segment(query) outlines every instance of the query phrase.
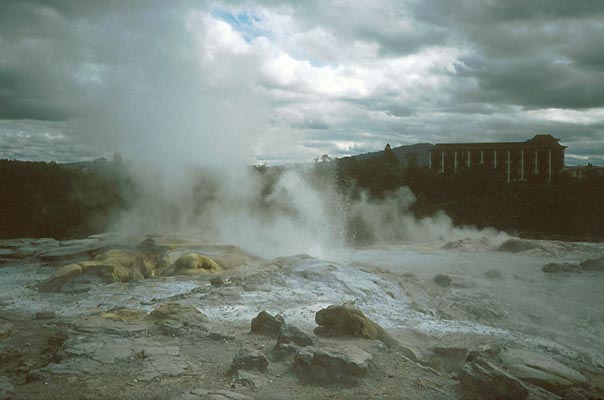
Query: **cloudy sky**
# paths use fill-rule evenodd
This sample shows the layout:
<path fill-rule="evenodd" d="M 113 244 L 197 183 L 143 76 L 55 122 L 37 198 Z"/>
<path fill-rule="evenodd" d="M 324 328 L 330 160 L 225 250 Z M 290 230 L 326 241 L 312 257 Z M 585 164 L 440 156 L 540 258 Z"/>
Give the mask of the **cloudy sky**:
<path fill-rule="evenodd" d="M 233 158 L 249 162 L 309 161 L 322 154 L 340 156 L 382 149 L 388 141 L 394 146 L 417 143 L 526 140 L 536 133 L 551 133 L 567 146 L 567 164 L 604 163 L 604 0 L 354 0 L 260 1 L 4 0 L 0 2 L 0 158 L 73 161 L 121 152 L 125 157 L 210 162 Z"/>

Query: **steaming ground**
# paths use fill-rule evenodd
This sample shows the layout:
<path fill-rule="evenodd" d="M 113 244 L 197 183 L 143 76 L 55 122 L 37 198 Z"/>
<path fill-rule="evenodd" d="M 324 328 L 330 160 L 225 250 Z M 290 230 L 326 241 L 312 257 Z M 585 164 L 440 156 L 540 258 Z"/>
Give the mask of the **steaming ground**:
<path fill-rule="evenodd" d="M 342 247 L 322 248 L 320 257 L 310 254 L 289 255 L 256 261 L 223 273 L 221 286 L 210 285 L 209 276 L 185 277 L 158 277 L 129 283 L 93 284 L 84 292 L 43 294 L 36 291 L 34 285 L 52 274 L 62 263 L 41 261 L 38 255 L 57 248 L 74 249 L 74 254 L 84 246 L 110 246 L 135 240 L 107 236 L 86 241 L 58 243 L 54 241 L 0 242 L 5 251 L 0 270 L 0 304 L 3 318 L 29 319 L 37 312 L 52 311 L 56 313 L 56 322 L 50 321 L 46 329 L 63 324 L 78 326 L 98 313 L 124 308 L 148 312 L 169 300 L 196 307 L 209 317 L 211 330 L 226 330 L 245 338 L 251 319 L 262 310 L 283 315 L 286 321 L 308 332 L 313 331 L 315 312 L 332 304 L 350 303 L 356 306 L 424 360 L 429 360 L 434 347 L 478 349 L 487 345 L 529 350 L 555 357 L 580 370 L 599 371 L 604 367 L 604 319 L 601 312 L 604 296 L 604 273 L 599 271 L 578 273 L 547 274 L 542 271 L 542 265 L 552 262 L 578 262 L 603 255 L 604 245 L 599 244 L 529 241 L 526 251 L 511 253 L 498 250 L 489 238 L 454 241 L 448 243 L 412 242 L 395 245 L 358 248 Z M 230 252 L 240 252 L 236 247 L 216 246 L 200 237 L 184 237 L 154 237 L 160 243 L 177 243 L 169 255 L 174 260 L 186 251 L 194 251 L 218 257 Z M 216 345 L 216 368 L 226 370 L 237 346 L 251 343 Z M 170 378 L 159 375 L 158 381 L 170 380 L 171 396 L 189 384 L 179 373 Z M 312 386 L 306 394 L 297 394 L 292 398 L 320 398 L 330 390 Z M 58 375 L 42 370 L 45 380 L 56 387 L 49 393 L 58 394 L 62 384 Z M 15 398 L 27 398 L 40 388 L 24 384 L 17 387 Z M 262 399 L 270 387 L 252 389 L 243 387 L 239 391 Z M 215 388 L 228 389 L 229 382 L 224 379 L 205 383 Z M 458 394 L 444 383 L 438 386 L 448 394 L 441 398 L 456 398 Z M 441 273 L 451 278 L 439 283 L 433 279 Z M 20 260 L 10 259 L 9 251 L 19 253 Z M 86 372 L 80 372 L 82 382 L 91 381 Z M 427 398 L 419 391 L 408 398 Z M 0 343 L 5 352 L 8 338 Z M 293 396 L 286 387 L 276 387 Z M 366 398 L 376 397 L 370 389 Z M 139 398 L 134 391 L 127 398 Z M 111 348 L 111 340 L 103 346 Z"/>

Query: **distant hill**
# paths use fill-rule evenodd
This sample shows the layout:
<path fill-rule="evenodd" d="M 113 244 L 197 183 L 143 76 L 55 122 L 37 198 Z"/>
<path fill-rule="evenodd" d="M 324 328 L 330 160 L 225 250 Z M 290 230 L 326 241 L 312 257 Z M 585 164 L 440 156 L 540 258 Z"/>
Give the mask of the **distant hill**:
<path fill-rule="evenodd" d="M 395 147 L 392 148 L 392 150 L 402 164 L 407 164 L 407 161 L 411 155 L 416 153 L 418 166 L 429 167 L 429 152 L 433 147 L 435 145 L 428 143 L 419 143 L 417 144 Z M 361 160 L 364 160 L 384 155 L 384 150 L 371 152 L 350 157 Z"/>

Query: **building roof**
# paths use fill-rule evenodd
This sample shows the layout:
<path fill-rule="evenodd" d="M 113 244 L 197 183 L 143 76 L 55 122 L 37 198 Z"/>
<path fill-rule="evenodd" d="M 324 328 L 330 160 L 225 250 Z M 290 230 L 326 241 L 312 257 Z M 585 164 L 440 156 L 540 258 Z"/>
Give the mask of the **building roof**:
<path fill-rule="evenodd" d="M 436 144 L 432 150 L 446 149 L 449 150 L 495 149 L 520 148 L 525 148 L 530 147 L 534 148 L 543 147 L 557 147 L 566 148 L 567 146 L 560 145 L 558 139 L 548 134 L 539 134 L 526 141 L 522 142 L 492 142 L 470 143 L 452 143 Z"/>

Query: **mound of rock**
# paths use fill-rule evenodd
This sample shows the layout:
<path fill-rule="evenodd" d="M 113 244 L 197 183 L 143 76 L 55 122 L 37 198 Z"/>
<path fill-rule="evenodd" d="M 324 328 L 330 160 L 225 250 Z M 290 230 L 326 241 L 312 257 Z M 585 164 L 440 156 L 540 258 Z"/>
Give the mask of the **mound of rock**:
<path fill-rule="evenodd" d="M 162 272 L 162 275 L 192 275 L 212 273 L 218 273 L 223 271 L 223 268 L 215 261 L 206 255 L 195 253 L 187 253 L 178 258 L 172 267 L 167 268 L 166 270 Z"/>
<path fill-rule="evenodd" d="M 243 349 L 238 351 L 233 359 L 232 364 L 227 374 L 232 375 L 239 370 L 252 371 L 265 372 L 269 364 L 268 360 L 265 355 L 261 352 L 257 350 L 249 349 Z"/>
<path fill-rule="evenodd" d="M 364 315 L 362 311 L 355 307 L 348 305 L 332 305 L 328 307 L 318 311 L 315 316 L 315 321 L 320 326 L 314 329 L 314 333 L 319 336 L 355 336 L 382 341 L 388 348 L 401 351 L 404 355 L 413 360 L 418 360 L 415 355 L 410 349 L 403 346 L 395 339 L 390 336 L 382 327 Z"/>
<path fill-rule="evenodd" d="M 251 325 L 250 332 L 253 333 L 265 335 L 271 337 L 278 337 L 280 331 L 282 326 L 285 322 L 282 316 L 278 315 L 274 316 L 265 311 L 262 311 L 252 320 Z"/>
<path fill-rule="evenodd" d="M 575 263 L 548 263 L 541 268 L 544 273 L 568 273 L 581 272 L 580 265 Z"/>
<path fill-rule="evenodd" d="M 467 364 L 463 365 L 459 374 L 462 387 L 473 397 L 483 399 L 542 399 L 559 398 L 571 388 L 588 384 L 588 379 L 578 372 L 547 355 L 519 349 L 491 349 L 487 351 L 469 353 Z"/>
<path fill-rule="evenodd" d="M 168 302 L 157 306 L 149 315 L 150 318 L 156 321 L 156 323 L 164 333 L 171 334 L 176 334 L 188 329 L 205 329 L 204 325 L 208 320 L 207 316 L 193 306 L 186 306 L 176 302 Z"/>
<path fill-rule="evenodd" d="M 589 259 L 584 261 L 579 264 L 582 270 L 585 271 L 604 271 L 604 259 L 599 258 L 601 259 Z"/>
<path fill-rule="evenodd" d="M 367 374 L 371 365 L 372 356 L 368 353 L 353 346 L 343 346 L 337 349 L 331 348 L 318 348 L 309 346 L 299 350 L 294 357 L 293 368 L 302 378 L 320 383 L 329 383 L 333 381 L 340 382 L 352 381 Z"/>
<path fill-rule="evenodd" d="M 74 283 L 80 279 L 86 282 L 93 278 L 97 281 L 105 283 L 124 282 L 143 279 L 154 276 L 155 270 L 165 265 L 164 255 L 158 255 L 158 247 L 147 240 L 143 242 L 144 246 L 140 246 L 136 249 L 113 249 L 97 255 L 93 261 L 85 261 L 64 266 L 58 270 L 49 278 L 39 285 L 39 291 L 44 292 L 60 292 L 67 283 Z M 152 250 L 154 245 L 157 250 Z"/>
<path fill-rule="evenodd" d="M 499 248 L 500 251 L 515 253 L 521 252 L 538 249 L 544 249 L 540 244 L 533 241 L 515 238 L 511 238 L 502 243 Z"/>

